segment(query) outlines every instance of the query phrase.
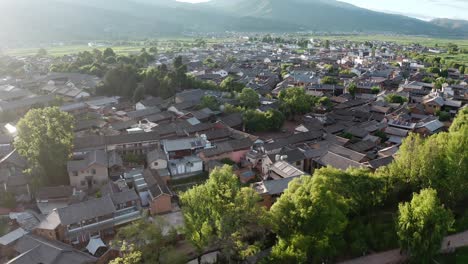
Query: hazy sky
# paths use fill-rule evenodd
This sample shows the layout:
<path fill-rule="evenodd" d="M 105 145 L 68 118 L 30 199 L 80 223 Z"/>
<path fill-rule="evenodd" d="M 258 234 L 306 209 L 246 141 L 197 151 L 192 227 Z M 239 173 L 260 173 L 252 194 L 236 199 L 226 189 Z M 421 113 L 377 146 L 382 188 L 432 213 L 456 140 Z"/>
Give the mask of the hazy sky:
<path fill-rule="evenodd" d="M 434 18 L 446 18 L 463 19 L 468 20 L 468 0 L 340 0 L 343 2 L 347 2 L 364 8 L 391 13 L 402 14 L 427 20 Z M 205 2 L 208 0 L 177 0 L 179 1 L 196 3 L 197 2 Z"/>

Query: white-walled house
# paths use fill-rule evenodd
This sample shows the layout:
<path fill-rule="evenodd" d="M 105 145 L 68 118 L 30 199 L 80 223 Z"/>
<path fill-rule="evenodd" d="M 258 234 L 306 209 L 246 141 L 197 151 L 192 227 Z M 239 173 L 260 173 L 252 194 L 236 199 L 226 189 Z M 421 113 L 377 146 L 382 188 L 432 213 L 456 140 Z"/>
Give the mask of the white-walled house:
<path fill-rule="evenodd" d="M 104 151 L 100 150 L 96 150 L 89 152 L 85 155 L 84 159 L 68 161 L 67 166 L 68 173 L 69 175 L 70 185 L 76 188 L 81 190 L 94 189 L 98 188 L 108 182 L 108 156 Z"/>
<path fill-rule="evenodd" d="M 165 154 L 162 150 L 157 149 L 147 153 L 147 163 L 149 168 L 154 170 L 167 169 L 168 165 L 167 162 L 167 158 Z"/>

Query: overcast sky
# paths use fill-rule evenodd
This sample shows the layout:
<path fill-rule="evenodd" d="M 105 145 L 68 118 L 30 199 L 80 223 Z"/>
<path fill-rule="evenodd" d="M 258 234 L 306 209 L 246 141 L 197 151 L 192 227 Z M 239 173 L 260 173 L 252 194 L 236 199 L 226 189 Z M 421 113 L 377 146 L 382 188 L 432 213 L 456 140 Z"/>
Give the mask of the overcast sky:
<path fill-rule="evenodd" d="M 391 13 L 402 14 L 427 20 L 434 18 L 447 18 L 468 20 L 468 0 L 340 0 L 343 2 L 347 2 L 364 8 Z M 177 0 L 179 1 L 196 3 L 197 2 L 205 2 L 208 0 Z"/>

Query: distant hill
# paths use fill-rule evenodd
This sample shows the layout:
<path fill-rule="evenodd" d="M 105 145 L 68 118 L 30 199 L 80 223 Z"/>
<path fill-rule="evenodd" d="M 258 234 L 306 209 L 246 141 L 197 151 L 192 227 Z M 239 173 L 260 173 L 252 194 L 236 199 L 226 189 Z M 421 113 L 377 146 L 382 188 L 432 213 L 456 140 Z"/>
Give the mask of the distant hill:
<path fill-rule="evenodd" d="M 461 32 L 467 35 L 465 31 L 436 23 L 430 23 L 399 15 L 393 15 L 371 11 L 333 0 L 214 0 L 208 3 L 196 4 L 181 3 L 174 0 L 50 0 L 46 2 L 34 0 L 0 0 L 1 13 L 0 20 L 0 41 L 42 41 L 93 40 L 136 38 L 147 38 L 171 35 L 179 35 L 185 32 L 223 32 L 227 31 L 276 32 L 316 31 L 323 32 L 380 32 L 441 36 L 460 36 Z"/>
<path fill-rule="evenodd" d="M 454 30 L 456 30 L 464 32 L 466 34 L 468 34 L 468 21 L 466 20 L 457 20 L 451 19 L 442 18 L 438 19 L 434 19 L 430 21 L 432 24 L 449 29 Z"/>

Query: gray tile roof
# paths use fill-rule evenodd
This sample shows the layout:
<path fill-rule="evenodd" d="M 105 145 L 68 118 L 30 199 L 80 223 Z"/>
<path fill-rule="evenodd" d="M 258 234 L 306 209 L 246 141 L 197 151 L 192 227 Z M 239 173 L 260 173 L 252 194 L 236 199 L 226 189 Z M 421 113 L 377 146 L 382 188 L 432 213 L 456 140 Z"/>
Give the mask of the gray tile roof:
<path fill-rule="evenodd" d="M 106 152 L 102 150 L 93 150 L 89 152 L 88 152 L 83 160 L 76 160 L 68 161 L 67 163 L 67 167 L 68 171 L 78 171 L 83 170 L 95 164 L 103 166 L 108 167 L 108 156 Z"/>
<path fill-rule="evenodd" d="M 263 183 L 265 188 L 266 192 L 271 195 L 276 195 L 281 194 L 288 188 L 288 184 L 293 180 L 301 176 L 295 176 L 293 177 L 285 178 L 281 179 L 264 181 Z"/>
<path fill-rule="evenodd" d="M 73 204 L 67 207 L 58 209 L 56 210 L 62 225 L 74 224 L 84 220 L 92 219 L 101 216 L 112 214 L 116 211 L 114 204 L 110 196 L 107 195 L 97 199 L 89 200 L 84 202 Z"/>
<path fill-rule="evenodd" d="M 323 166 L 331 166 L 338 169 L 345 170 L 349 168 L 358 168 L 363 167 L 363 165 L 355 161 L 346 158 L 337 154 L 330 152 L 329 152 L 322 157 L 317 161 Z"/>
<path fill-rule="evenodd" d="M 270 170 L 278 175 L 283 178 L 295 177 L 296 176 L 301 176 L 305 174 L 304 172 L 296 168 L 290 164 L 285 161 L 277 161 L 277 162 L 273 164 L 270 168 Z"/>
<path fill-rule="evenodd" d="M 148 186 L 148 189 L 153 199 L 165 194 L 166 195 L 172 196 L 172 193 L 165 182 L 161 178 L 158 174 L 150 170 L 145 170 L 143 174 L 145 180 Z"/>
<path fill-rule="evenodd" d="M 157 114 L 161 112 L 161 110 L 160 109 L 156 107 L 151 107 L 153 108 L 148 108 L 143 110 L 139 110 L 127 113 L 127 116 L 133 119 L 140 119 L 149 116 Z"/>
<path fill-rule="evenodd" d="M 156 149 L 152 151 L 147 153 L 147 162 L 150 163 L 157 160 L 167 160 L 167 158 L 165 154 L 162 150 L 158 149 Z"/>
<path fill-rule="evenodd" d="M 14 249 L 21 254 L 7 263 L 9 264 L 29 264 L 33 263 L 52 264 L 84 264 L 95 263 L 97 262 L 97 258 L 73 248 L 73 247 L 57 241 L 48 240 L 39 236 L 28 234 L 19 239 Z"/>

